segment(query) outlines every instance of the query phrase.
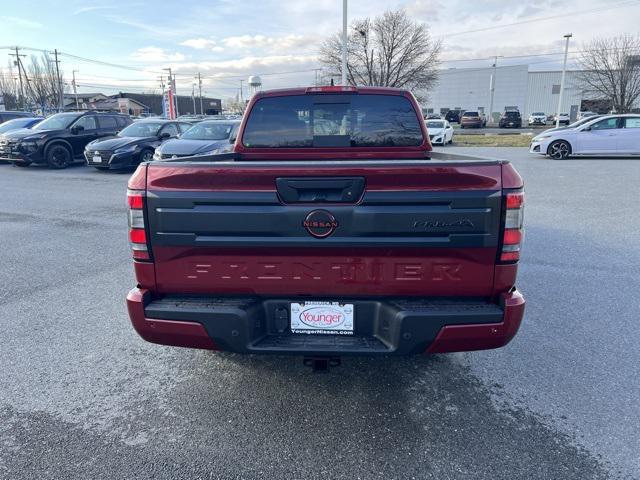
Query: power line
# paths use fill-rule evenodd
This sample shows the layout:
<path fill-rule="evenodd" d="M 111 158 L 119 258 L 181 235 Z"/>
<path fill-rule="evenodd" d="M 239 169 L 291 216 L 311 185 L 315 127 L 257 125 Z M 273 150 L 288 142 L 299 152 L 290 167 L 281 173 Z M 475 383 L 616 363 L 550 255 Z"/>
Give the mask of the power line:
<path fill-rule="evenodd" d="M 552 52 L 548 53 L 529 54 L 511 55 L 502 55 L 501 58 L 506 59 L 528 58 L 535 57 L 551 56 L 560 55 L 564 55 L 564 52 Z M 583 53 L 587 53 L 597 51 L 612 51 L 626 50 L 628 49 L 620 47 L 616 48 L 611 48 L 594 50 L 592 49 L 587 49 L 570 51 L 568 55 L 573 55 Z M 474 61 L 490 60 L 494 58 L 492 54 L 491 56 L 474 58 L 466 59 L 459 59 L 441 60 L 442 63 L 450 63 Z"/>
<path fill-rule="evenodd" d="M 163 72 L 141 68 L 108 62 L 103 61 L 79 56 L 64 52 L 60 52 L 60 55 L 80 61 L 116 68 L 147 73 L 161 73 Z"/>
<path fill-rule="evenodd" d="M 150 90 L 152 87 L 140 85 L 105 83 L 92 81 L 95 77 L 113 80 L 117 82 L 155 82 L 155 79 L 133 78 L 119 78 L 115 76 L 88 75 L 87 83 L 78 78 L 83 87 L 122 89 Z M 19 50 L 24 50 L 41 52 L 46 54 L 51 53 L 82 61 L 113 68 L 119 68 L 143 73 L 152 76 L 155 70 L 144 69 L 93 59 L 55 50 L 51 52 L 47 50 L 28 47 L 18 47 Z M 237 90 L 237 85 L 234 80 L 244 79 L 246 75 L 214 75 L 204 76 L 198 71 L 199 81 L 207 79 L 208 92 L 223 90 Z M 255 75 L 270 77 L 290 75 L 300 73 L 312 73 L 317 74 L 318 68 L 310 68 L 275 72 L 262 72 Z M 501 56 L 504 60 L 555 56 L 564 54 L 562 52 L 548 52 Z M 443 59 L 442 64 L 489 60 L 494 57 L 481 57 L 479 58 L 465 58 Z M 532 65 L 556 62 L 558 60 L 545 60 L 537 62 L 527 62 L 526 65 Z M 193 81 L 193 75 L 189 78 L 178 78 L 178 82 L 185 84 Z M 568 53 L 572 56 L 591 51 L 589 50 L 576 50 Z M 193 74 L 184 72 L 176 74 L 181 77 L 186 77 Z M 2 72 L 0 76 L 7 78 L 12 76 L 8 73 Z M 537 21 L 541 19 L 533 19 L 515 23 L 519 24 L 530 21 Z M 601 9 L 590 9 L 579 13 L 595 11 Z M 13 49 L 17 47 L 0 47 L 0 49 Z M 58 68 L 58 78 L 61 85 L 62 83 Z M 448 69 L 444 69 L 440 72 L 445 74 Z M 56 67 L 60 61 L 56 58 Z M 477 71 L 485 67 L 476 69 Z M 519 64 L 510 64 L 514 66 Z M 617 49 L 611 48 L 612 51 Z"/>
<path fill-rule="evenodd" d="M 26 57 L 26 55 L 19 53 L 20 48 L 16 46 L 15 48 L 15 54 L 8 54 L 11 56 L 15 56 L 16 60 L 15 59 L 15 64 L 18 69 L 18 74 L 19 78 L 21 106 L 23 110 L 25 107 L 25 99 L 23 82 L 21 65 L 22 65 L 21 61 L 21 57 Z"/>
<path fill-rule="evenodd" d="M 462 31 L 443 34 L 434 36 L 437 38 L 457 36 L 487 31 L 514 26 L 531 23 L 550 20 L 570 16 L 580 15 L 588 13 L 592 13 L 630 6 L 635 6 L 640 5 L 636 0 L 628 0 L 618 4 L 608 5 L 604 7 L 601 7 L 579 11 L 570 12 L 550 16 L 533 18 L 510 23 Z"/>
<path fill-rule="evenodd" d="M 58 58 L 58 50 L 54 48 L 55 63 L 56 73 L 58 81 L 59 87 L 59 106 L 63 111 L 64 107 L 64 96 L 62 80 L 60 75 L 59 66 L 60 61 Z"/>

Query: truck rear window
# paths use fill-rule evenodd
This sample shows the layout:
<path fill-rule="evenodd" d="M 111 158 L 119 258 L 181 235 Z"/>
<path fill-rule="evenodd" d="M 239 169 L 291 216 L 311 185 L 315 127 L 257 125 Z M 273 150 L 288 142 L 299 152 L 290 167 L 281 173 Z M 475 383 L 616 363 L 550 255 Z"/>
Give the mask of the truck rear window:
<path fill-rule="evenodd" d="M 393 147 L 419 146 L 424 142 L 419 119 L 411 103 L 406 97 L 394 95 L 347 94 L 319 94 L 317 95 L 297 95 L 262 98 L 256 102 L 249 114 L 242 141 L 244 146 L 250 148 L 350 147 Z"/>

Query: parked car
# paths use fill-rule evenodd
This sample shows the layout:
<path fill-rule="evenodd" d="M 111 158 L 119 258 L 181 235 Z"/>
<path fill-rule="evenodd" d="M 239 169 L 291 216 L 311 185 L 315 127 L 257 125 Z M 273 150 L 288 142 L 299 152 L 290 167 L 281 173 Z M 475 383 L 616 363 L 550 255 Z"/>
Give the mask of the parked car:
<path fill-rule="evenodd" d="M 542 135 L 547 133 L 562 130 L 576 128 L 582 125 L 595 119 L 604 116 L 602 115 L 595 115 L 595 116 L 584 118 L 568 125 L 553 128 L 545 130 L 537 136 Z"/>
<path fill-rule="evenodd" d="M 34 164 L 46 164 L 53 168 L 65 168 L 75 161 L 84 160 L 84 148 L 90 142 L 98 138 L 114 135 L 123 128 L 132 123 L 130 117 L 116 113 L 80 112 L 57 113 L 40 122 L 31 129 L 15 130 L 0 136 L 0 158 L 12 161 L 14 165 L 24 167 Z"/>
<path fill-rule="evenodd" d="M 571 123 L 570 119 L 570 115 L 567 113 L 560 113 L 558 117 L 559 117 L 559 124 L 562 125 L 568 125 Z M 556 118 L 554 115 L 553 122 L 554 123 L 556 122 Z"/>
<path fill-rule="evenodd" d="M 207 119 L 210 118 L 206 115 L 202 114 L 190 114 L 188 115 L 180 115 L 178 118 L 179 121 L 190 122 L 188 123 L 194 124 Z"/>
<path fill-rule="evenodd" d="M 545 132 L 533 138 L 530 148 L 530 153 L 547 155 L 555 159 L 565 159 L 571 156 L 619 156 L 640 155 L 640 115 L 628 114 L 624 115 L 610 115 L 588 121 L 575 128 L 566 128 Z"/>
<path fill-rule="evenodd" d="M 135 166 L 144 161 L 152 161 L 155 150 L 161 143 L 189 130 L 193 125 L 189 123 L 167 120 L 145 119 L 132 123 L 115 136 L 98 139 L 91 142 L 85 147 L 84 155 L 88 165 L 104 170 L 109 169 L 123 169 Z"/>
<path fill-rule="evenodd" d="M 444 119 L 448 121 L 451 123 L 460 123 L 460 112 L 456 110 L 449 110 L 445 115 Z"/>
<path fill-rule="evenodd" d="M 0 112 L 0 124 L 13 119 L 28 117 L 35 117 L 31 112 L 19 111 L 8 111 L 4 110 Z"/>
<path fill-rule="evenodd" d="M 40 117 L 21 117 L 6 121 L 0 125 L 0 136 L 6 133 L 16 130 L 24 128 L 31 128 L 43 119 Z M 0 159 L 0 163 L 7 163 L 8 160 Z M 2 145 L 0 145 L 0 152 L 2 149 Z M 0 140 L 0 142 L 4 142 L 4 140 Z"/>
<path fill-rule="evenodd" d="M 546 125 L 547 117 L 545 113 L 543 112 L 533 112 L 535 113 L 531 113 L 528 119 L 528 124 L 529 126 L 536 125 Z"/>
<path fill-rule="evenodd" d="M 499 120 L 499 128 L 522 128 L 522 120 L 521 115 L 519 111 L 510 110 L 504 112 L 501 116 Z"/>
<path fill-rule="evenodd" d="M 577 118 L 579 120 L 583 119 L 597 115 L 597 113 L 590 111 L 580 111 Z"/>
<path fill-rule="evenodd" d="M 178 139 L 171 140 L 159 146 L 155 151 L 153 158 L 155 160 L 161 160 L 169 158 L 176 158 L 188 156 L 205 155 L 209 155 L 231 151 L 233 147 L 240 122 L 239 120 L 226 121 L 224 120 L 208 120 L 200 122 L 193 126 Z"/>
<path fill-rule="evenodd" d="M 0 124 L 0 134 L 3 134 L 13 130 L 16 130 L 24 128 L 30 129 L 31 128 L 43 120 L 43 117 L 22 117 L 6 121 Z"/>
<path fill-rule="evenodd" d="M 427 129 L 431 143 L 434 145 L 438 144 L 442 145 L 451 144 L 453 140 L 454 130 L 448 121 L 444 120 L 428 120 L 426 123 Z"/>
<path fill-rule="evenodd" d="M 484 127 L 486 122 L 478 111 L 465 111 L 460 118 L 460 128 L 462 129 L 467 127 L 480 128 Z"/>
<path fill-rule="evenodd" d="M 440 119 L 443 117 L 439 114 L 435 113 L 429 113 L 431 114 L 427 114 L 425 117 L 426 120 L 436 119 Z"/>
<path fill-rule="evenodd" d="M 523 181 L 509 161 L 454 155 L 439 160 L 428 141 L 425 122 L 415 99 L 408 91 L 370 87 L 315 87 L 257 92 L 250 102 L 233 153 L 142 163 L 128 181 L 129 235 L 137 285 L 126 296 L 132 327 L 146 340 L 160 344 L 258 354 L 293 354 L 307 357 L 307 364 L 326 368 L 328 358 L 343 355 L 410 355 L 502 347 L 514 337 L 523 318 L 525 302 L 515 285 L 522 238 L 524 198 Z M 317 135 L 314 118 L 326 119 Z"/>

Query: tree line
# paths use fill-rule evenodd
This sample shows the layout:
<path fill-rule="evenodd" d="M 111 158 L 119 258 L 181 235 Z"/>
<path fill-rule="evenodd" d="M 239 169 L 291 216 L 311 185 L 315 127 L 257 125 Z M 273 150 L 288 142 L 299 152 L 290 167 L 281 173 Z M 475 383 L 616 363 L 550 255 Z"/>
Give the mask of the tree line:
<path fill-rule="evenodd" d="M 60 104 L 60 82 L 64 85 L 63 74 L 61 70 L 59 83 L 57 68 L 46 53 L 39 56 L 31 56 L 29 62 L 19 61 L 11 61 L 6 68 L 0 68 L 0 92 L 3 96 L 6 110 L 40 110 L 44 112 L 57 109 Z M 19 79 L 22 78 L 22 86 Z"/>

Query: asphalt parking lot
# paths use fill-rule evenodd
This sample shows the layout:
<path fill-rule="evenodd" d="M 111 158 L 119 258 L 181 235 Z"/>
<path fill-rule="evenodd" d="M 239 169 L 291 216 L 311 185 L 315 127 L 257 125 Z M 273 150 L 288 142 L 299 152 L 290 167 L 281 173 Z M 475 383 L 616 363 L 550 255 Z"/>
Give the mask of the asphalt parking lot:
<path fill-rule="evenodd" d="M 528 300 L 525 320 L 518 336 L 506 348 L 493 351 L 395 359 L 349 359 L 328 374 L 312 374 L 297 357 L 247 357 L 151 345 L 138 338 L 129 323 L 123 298 L 134 283 L 126 232 L 125 192 L 128 175 L 99 172 L 82 166 L 61 171 L 0 165 L 0 265 L 0 479 L 132 478 L 405 479 L 573 479 L 640 478 L 640 352 L 638 276 L 640 269 L 640 236 L 637 186 L 640 182 L 640 161 L 620 159 L 554 161 L 531 156 L 522 148 L 479 149 L 446 147 L 446 151 L 483 154 L 512 160 L 527 182 L 526 239 L 518 285 Z"/>

